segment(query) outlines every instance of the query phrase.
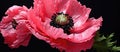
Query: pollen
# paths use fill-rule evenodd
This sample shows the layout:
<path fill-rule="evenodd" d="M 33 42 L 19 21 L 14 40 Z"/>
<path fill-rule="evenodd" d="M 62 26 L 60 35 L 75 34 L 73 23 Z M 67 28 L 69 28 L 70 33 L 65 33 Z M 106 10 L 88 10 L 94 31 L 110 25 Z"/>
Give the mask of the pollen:
<path fill-rule="evenodd" d="M 50 25 L 57 28 L 61 28 L 65 31 L 63 32 L 69 35 L 70 33 L 70 27 L 71 29 L 73 25 L 74 25 L 72 17 L 71 17 L 67 14 L 61 13 L 57 13 L 53 15 L 51 19 Z"/>
<path fill-rule="evenodd" d="M 66 15 L 62 14 L 59 15 L 58 14 L 55 20 L 57 24 L 61 25 L 65 25 L 69 23 L 69 21 Z"/>

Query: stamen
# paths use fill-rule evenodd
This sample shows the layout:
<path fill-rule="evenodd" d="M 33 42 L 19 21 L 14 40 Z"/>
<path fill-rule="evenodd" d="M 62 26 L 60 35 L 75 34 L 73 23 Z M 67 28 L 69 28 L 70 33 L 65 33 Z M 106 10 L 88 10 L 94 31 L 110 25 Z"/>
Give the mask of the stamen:
<path fill-rule="evenodd" d="M 63 32 L 69 35 L 70 33 L 70 27 L 71 29 L 74 24 L 72 19 L 73 18 L 68 15 L 69 14 L 58 13 L 56 14 L 54 14 L 51 19 L 50 25 L 57 28 L 61 28 L 65 31 Z"/>
<path fill-rule="evenodd" d="M 55 19 L 56 23 L 60 25 L 64 25 L 69 23 L 69 21 L 67 17 L 68 16 L 63 15 L 65 14 L 59 14 L 61 15 L 57 15 L 57 17 Z"/>
<path fill-rule="evenodd" d="M 15 30 L 16 28 L 16 27 L 18 24 L 15 20 L 14 18 L 12 22 L 12 26 Z"/>

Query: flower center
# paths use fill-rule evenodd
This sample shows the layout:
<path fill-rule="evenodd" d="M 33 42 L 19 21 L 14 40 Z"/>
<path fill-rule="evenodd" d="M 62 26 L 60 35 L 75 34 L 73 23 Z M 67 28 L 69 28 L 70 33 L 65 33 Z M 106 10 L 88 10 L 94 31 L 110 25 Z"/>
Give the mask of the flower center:
<path fill-rule="evenodd" d="M 15 30 L 16 28 L 16 27 L 18 24 L 15 20 L 14 18 L 12 22 L 12 26 Z"/>
<path fill-rule="evenodd" d="M 70 27 L 71 29 L 74 24 L 72 18 L 73 17 L 71 17 L 67 14 L 61 13 L 58 13 L 54 14 L 51 18 L 51 20 L 50 25 L 57 28 L 61 28 L 65 31 L 63 32 L 69 35 L 70 33 Z"/>
<path fill-rule="evenodd" d="M 68 20 L 67 16 L 63 15 L 65 14 L 59 14 L 61 15 L 57 15 L 57 17 L 55 19 L 56 23 L 60 25 L 63 25 L 68 24 L 69 20 Z"/>

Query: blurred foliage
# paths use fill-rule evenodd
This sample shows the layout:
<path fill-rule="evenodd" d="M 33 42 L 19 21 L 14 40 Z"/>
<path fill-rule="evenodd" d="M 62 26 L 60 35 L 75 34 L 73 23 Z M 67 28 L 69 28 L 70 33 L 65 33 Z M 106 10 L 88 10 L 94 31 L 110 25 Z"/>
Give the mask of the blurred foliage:
<path fill-rule="evenodd" d="M 112 41 L 112 39 L 114 35 L 114 33 L 112 33 L 108 36 L 106 37 L 98 32 L 97 31 L 97 35 L 95 37 L 95 43 L 94 41 L 93 49 L 97 52 L 116 52 L 120 51 L 120 46 L 116 46 L 115 43 L 116 45 L 116 41 Z"/>

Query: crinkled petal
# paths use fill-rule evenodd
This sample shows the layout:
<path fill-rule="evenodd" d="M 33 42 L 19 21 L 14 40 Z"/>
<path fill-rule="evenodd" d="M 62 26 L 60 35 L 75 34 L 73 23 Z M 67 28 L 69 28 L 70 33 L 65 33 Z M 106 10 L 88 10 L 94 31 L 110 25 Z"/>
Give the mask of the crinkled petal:
<path fill-rule="evenodd" d="M 42 36 L 42 32 L 41 34 L 38 32 L 34 30 L 36 29 L 32 28 L 28 23 L 27 26 L 28 28 L 34 36 L 41 40 L 45 40 L 45 41 L 49 39 L 45 36 Z"/>
<path fill-rule="evenodd" d="M 3 18 L 1 22 L 1 23 L 6 24 L 12 21 L 13 17 L 17 15 L 22 11 L 26 11 L 26 13 L 28 9 L 24 6 L 23 7 L 15 5 L 11 7 L 6 11 L 5 15 L 6 14 L 8 15 L 4 17 Z"/>
<path fill-rule="evenodd" d="M 57 2 L 56 7 L 56 12 L 62 12 L 66 14 L 66 12 L 69 7 L 70 6 L 72 1 L 77 1 L 75 0 L 56 0 L 56 4 Z"/>
<path fill-rule="evenodd" d="M 45 9 L 46 12 L 49 18 L 53 15 L 54 12 L 55 14 L 55 9 L 56 5 L 55 0 L 41 0 L 41 2 L 43 2 Z"/>
<path fill-rule="evenodd" d="M 27 46 L 31 37 L 31 34 L 27 27 L 24 25 L 27 23 L 18 23 L 20 24 L 16 27 L 16 31 L 15 34 L 16 32 L 16 37 L 17 39 L 13 42 L 12 46 L 14 46 L 17 47 L 15 46 L 19 47 L 20 45 Z"/>
<path fill-rule="evenodd" d="M 50 17 L 55 13 L 56 9 L 55 6 L 56 8 L 55 4 L 56 6 L 55 0 L 35 0 L 34 5 L 34 9 L 36 14 L 42 18 L 42 21 L 44 21 L 46 17 L 48 18 L 52 18 Z"/>
<path fill-rule="evenodd" d="M 71 1 L 69 4 L 68 8 L 66 12 L 68 14 L 73 18 L 74 23 L 74 27 L 78 27 L 84 24 L 88 18 L 89 16 L 89 14 L 91 10 L 90 8 L 86 8 L 86 6 L 84 5 L 82 6 L 79 2 L 75 1 Z"/>
<path fill-rule="evenodd" d="M 34 7 L 35 15 L 39 16 L 40 18 L 41 16 L 42 21 L 44 21 L 47 14 L 46 13 L 45 8 L 43 2 L 42 2 L 39 0 L 34 0 Z"/>
<path fill-rule="evenodd" d="M 6 11 L 5 15 L 6 14 L 11 17 L 12 17 L 16 15 L 20 13 L 19 12 L 23 11 L 27 11 L 28 10 L 27 7 L 23 6 L 23 7 L 15 5 L 11 7 Z"/>
<path fill-rule="evenodd" d="M 59 13 L 60 12 L 66 13 L 66 11 L 69 5 L 71 0 L 57 0 L 57 4 L 58 3 L 56 7 L 57 7 L 57 11 L 55 11 Z"/>
<path fill-rule="evenodd" d="M 90 49 L 91 48 L 93 43 L 93 39 L 90 40 L 82 43 L 76 43 L 68 41 L 64 39 L 58 39 L 54 40 L 46 41 L 54 48 L 55 47 L 59 49 L 61 52 L 64 50 L 67 52 L 79 52 L 83 50 L 86 51 L 86 49 Z"/>
<path fill-rule="evenodd" d="M 88 20 L 83 26 L 73 29 L 73 33 L 75 34 L 71 34 L 69 37 L 69 40 L 73 42 L 77 42 L 75 43 L 79 42 L 77 43 L 83 42 L 89 40 L 95 36 L 94 32 L 95 33 L 98 29 L 99 31 L 99 29 L 102 24 L 102 17 L 101 17 L 97 19 L 92 18 L 88 19 Z"/>
<path fill-rule="evenodd" d="M 4 40 L 5 44 L 8 44 L 10 46 L 8 47 L 14 48 L 18 48 L 20 45 L 27 46 L 29 41 L 31 37 L 30 31 L 29 31 L 25 25 L 26 24 L 20 24 L 18 25 L 16 30 L 14 29 L 13 28 L 11 25 L 6 27 L 7 28 L 1 28 L 1 32 L 5 40 L 5 42 Z"/>
<path fill-rule="evenodd" d="M 45 34 L 45 30 L 42 25 L 42 21 L 40 17 L 35 15 L 34 12 L 34 10 L 30 10 L 28 14 L 27 20 L 28 19 L 30 24 L 28 24 L 32 26 L 31 27 L 37 32 L 44 36 L 49 36 Z"/>

